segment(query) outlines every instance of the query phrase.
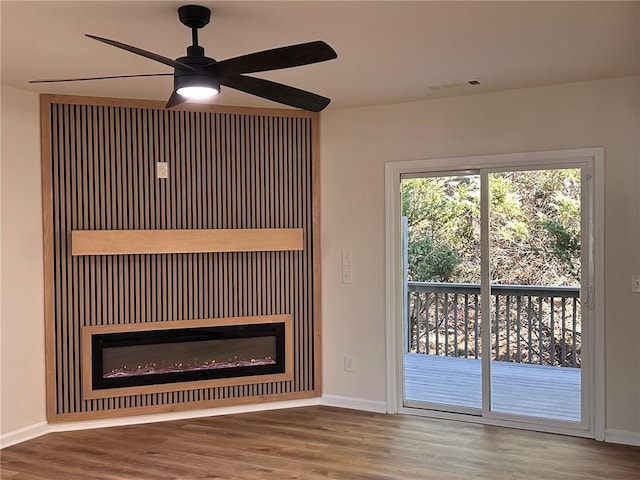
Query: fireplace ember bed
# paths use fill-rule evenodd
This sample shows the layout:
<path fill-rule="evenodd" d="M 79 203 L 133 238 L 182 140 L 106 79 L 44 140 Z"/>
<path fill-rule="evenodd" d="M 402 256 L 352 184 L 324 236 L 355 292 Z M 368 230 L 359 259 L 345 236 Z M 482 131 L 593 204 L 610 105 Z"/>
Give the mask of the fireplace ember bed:
<path fill-rule="evenodd" d="M 291 315 L 244 317 L 216 319 L 84 327 L 83 332 L 83 388 L 84 398 L 101 398 L 131 394 L 181 390 L 195 387 L 199 388 L 264 382 L 292 379 L 292 360 Z"/>

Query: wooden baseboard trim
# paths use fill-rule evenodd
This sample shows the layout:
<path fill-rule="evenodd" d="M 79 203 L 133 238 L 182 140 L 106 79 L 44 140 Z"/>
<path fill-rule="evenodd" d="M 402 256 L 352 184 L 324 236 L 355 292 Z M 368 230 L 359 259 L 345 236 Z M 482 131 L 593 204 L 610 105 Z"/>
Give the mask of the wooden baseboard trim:
<path fill-rule="evenodd" d="M 299 392 L 284 393 L 251 397 L 221 399 L 197 402 L 182 403 L 107 410 L 103 410 L 92 412 L 82 412 L 62 414 L 58 414 L 48 420 L 50 424 L 94 420 L 102 420 L 128 417 L 145 416 L 152 414 L 172 414 L 178 412 L 186 413 L 205 409 L 218 410 L 224 407 L 240 407 L 244 408 L 271 403 L 282 404 L 289 401 L 317 398 L 315 391 L 303 391 Z"/>
<path fill-rule="evenodd" d="M 171 412 L 140 415 L 79 421 L 58 422 L 50 425 L 49 431 L 56 432 L 72 431 L 119 426 L 126 426 L 140 424 L 171 421 L 236 414 L 312 406 L 320 404 L 320 400 L 317 396 L 308 398 L 267 402 L 239 405 L 231 405 L 214 408 L 204 408 L 193 410 Z"/>

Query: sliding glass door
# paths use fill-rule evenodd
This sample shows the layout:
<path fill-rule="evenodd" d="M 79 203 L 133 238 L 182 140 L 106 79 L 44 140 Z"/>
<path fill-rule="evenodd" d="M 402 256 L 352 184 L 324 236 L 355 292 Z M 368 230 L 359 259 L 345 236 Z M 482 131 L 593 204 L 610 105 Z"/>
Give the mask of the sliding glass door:
<path fill-rule="evenodd" d="M 406 288 L 406 325 L 404 367 L 405 405 L 479 414 L 482 404 L 482 361 L 480 273 L 480 175 L 476 172 L 455 172 L 450 174 L 420 175 L 404 178 L 402 182 L 403 228 Z"/>
<path fill-rule="evenodd" d="M 584 388 L 587 377 L 584 359 L 587 344 L 583 341 L 585 292 L 589 291 L 589 273 L 584 261 L 589 251 L 589 198 L 584 187 L 589 178 L 588 165 L 579 163 L 562 166 L 533 166 L 406 174 L 401 177 L 403 260 L 403 403 L 404 407 L 453 412 L 532 423 L 548 424 L 587 425 Z"/>
<path fill-rule="evenodd" d="M 482 177 L 486 184 L 487 201 L 485 223 L 489 297 L 487 302 L 491 351 L 490 359 L 486 362 L 490 401 L 487 406 L 492 413 L 580 423 L 582 416 L 582 347 L 581 296 L 582 263 L 581 258 L 582 236 L 582 176 L 580 168 L 563 168 L 488 172 Z"/>

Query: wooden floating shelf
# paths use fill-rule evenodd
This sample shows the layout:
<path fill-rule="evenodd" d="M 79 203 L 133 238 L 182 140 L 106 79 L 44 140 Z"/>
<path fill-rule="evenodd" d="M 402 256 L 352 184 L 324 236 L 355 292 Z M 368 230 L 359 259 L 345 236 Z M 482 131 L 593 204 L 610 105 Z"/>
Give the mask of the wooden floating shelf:
<path fill-rule="evenodd" d="M 192 229 L 190 230 L 75 230 L 71 232 L 71 252 L 73 256 L 94 255 L 162 254 L 179 253 L 240 252 L 303 250 L 303 229 L 214 229 L 210 230 Z"/>

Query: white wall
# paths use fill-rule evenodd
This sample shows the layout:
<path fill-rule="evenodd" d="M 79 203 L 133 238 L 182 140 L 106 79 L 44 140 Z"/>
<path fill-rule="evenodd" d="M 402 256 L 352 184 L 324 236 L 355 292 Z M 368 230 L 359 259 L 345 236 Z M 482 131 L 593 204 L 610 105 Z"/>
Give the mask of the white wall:
<path fill-rule="evenodd" d="M 3 86 L 1 92 L 1 150 L 0 164 L 1 186 L 1 236 L 0 259 L 1 268 L 0 321 L 0 436 L 32 427 L 46 421 L 45 400 L 43 273 L 43 267 L 39 109 L 39 95 Z"/>
<path fill-rule="evenodd" d="M 637 351 L 640 340 L 640 295 L 630 293 L 630 274 L 640 272 L 639 119 L 639 78 L 635 77 L 527 89 L 387 106 L 334 110 L 321 114 L 322 305 L 323 315 L 324 394 L 328 397 L 345 397 L 372 404 L 385 402 L 385 290 L 384 163 L 392 161 L 599 146 L 605 147 L 605 216 L 606 428 L 640 434 L 640 361 Z M 341 284 L 341 252 L 345 248 L 353 251 L 353 284 Z M 355 357 L 355 372 L 349 373 L 343 370 L 343 355 Z"/>
<path fill-rule="evenodd" d="M 607 428 L 640 433 L 640 296 L 630 293 L 630 274 L 640 272 L 639 123 L 639 78 L 630 78 L 537 88 L 389 106 L 329 111 L 322 114 L 321 130 L 323 314 L 324 394 L 361 400 L 362 405 L 382 404 L 385 400 L 384 235 L 384 165 L 386 161 L 594 146 L 605 146 L 606 376 Z M 43 318 L 42 230 L 38 96 L 2 86 L 1 109 L 1 227 L 0 408 L 0 436 L 45 422 L 45 400 Z M 340 284 L 341 249 L 353 250 L 353 285 Z M 354 356 L 356 372 L 344 373 L 342 360 L 345 353 Z"/>

